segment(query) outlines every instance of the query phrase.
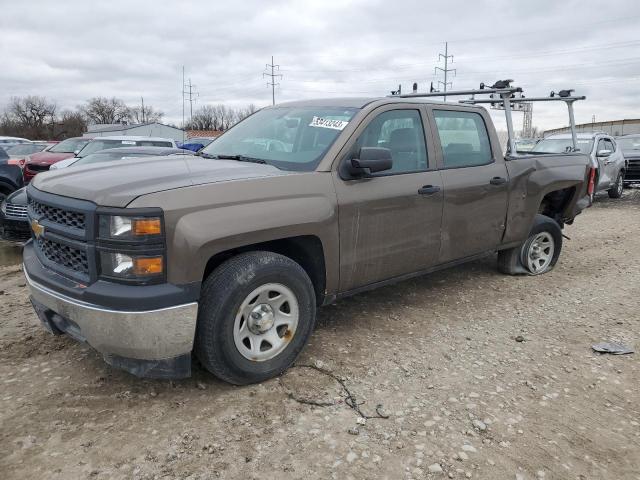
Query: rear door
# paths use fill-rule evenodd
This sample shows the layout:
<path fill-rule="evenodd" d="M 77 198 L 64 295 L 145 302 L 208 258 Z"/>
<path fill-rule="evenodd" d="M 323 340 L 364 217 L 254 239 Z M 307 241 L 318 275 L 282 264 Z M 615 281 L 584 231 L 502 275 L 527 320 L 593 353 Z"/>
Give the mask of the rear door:
<path fill-rule="evenodd" d="M 488 114 L 458 107 L 432 106 L 431 110 L 434 135 L 436 139 L 444 191 L 442 236 L 439 263 L 445 263 L 495 249 L 500 243 L 504 232 L 507 208 L 508 176 L 501 150 L 496 148 L 497 138 L 491 129 L 494 140 L 492 144 L 488 126 L 490 121 Z"/>
<path fill-rule="evenodd" d="M 344 292 L 385 280 L 422 270 L 437 263 L 440 246 L 442 211 L 442 185 L 440 173 L 435 167 L 433 143 L 427 135 L 429 128 L 425 128 L 426 110 L 420 105 L 386 105 L 371 112 L 358 128 L 341 152 L 340 163 L 355 158 L 360 147 L 381 147 L 390 149 L 393 161 L 393 169 L 366 178 L 344 179 L 335 168 L 333 174 L 339 208 L 340 250 L 340 290 Z"/>

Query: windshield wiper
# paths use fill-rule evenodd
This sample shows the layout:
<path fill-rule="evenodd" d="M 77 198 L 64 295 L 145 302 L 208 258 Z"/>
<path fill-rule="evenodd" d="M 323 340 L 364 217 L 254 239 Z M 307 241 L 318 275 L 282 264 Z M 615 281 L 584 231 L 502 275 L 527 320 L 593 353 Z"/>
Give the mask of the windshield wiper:
<path fill-rule="evenodd" d="M 210 155 L 211 158 L 226 160 L 233 160 L 247 162 L 262 164 L 268 163 L 263 159 L 245 156 L 243 155 L 236 155 L 220 154 L 215 155 Z"/>

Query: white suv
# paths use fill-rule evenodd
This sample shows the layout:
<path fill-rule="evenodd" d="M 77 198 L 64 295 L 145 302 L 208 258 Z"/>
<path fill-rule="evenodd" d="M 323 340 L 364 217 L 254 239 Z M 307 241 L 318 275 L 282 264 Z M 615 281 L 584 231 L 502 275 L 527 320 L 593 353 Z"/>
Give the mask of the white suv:
<path fill-rule="evenodd" d="M 579 152 L 590 155 L 591 161 L 597 172 L 595 187 L 595 192 L 607 191 L 610 198 L 621 198 L 624 187 L 624 177 L 626 170 L 626 161 L 621 149 L 612 136 L 601 132 L 577 133 L 577 148 Z M 557 153 L 572 152 L 573 146 L 571 134 L 555 134 L 546 137 L 537 143 L 531 151 L 537 153 Z"/>

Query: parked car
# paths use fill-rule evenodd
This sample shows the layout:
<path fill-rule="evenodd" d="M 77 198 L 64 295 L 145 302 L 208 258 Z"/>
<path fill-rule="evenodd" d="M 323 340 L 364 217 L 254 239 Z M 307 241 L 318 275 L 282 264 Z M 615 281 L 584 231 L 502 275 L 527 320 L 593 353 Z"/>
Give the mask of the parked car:
<path fill-rule="evenodd" d="M 44 151 L 55 144 L 50 143 L 39 142 L 35 142 L 31 143 L 27 143 L 15 145 L 10 147 L 5 150 L 9 157 L 9 164 L 19 165 L 22 169 L 23 168 L 29 155 Z"/>
<path fill-rule="evenodd" d="M 31 232 L 28 219 L 26 214 L 28 202 L 25 187 L 9 195 L 6 199 L 6 204 L 3 204 L 0 216 L 0 237 L 8 241 L 22 243 L 30 238 Z M 113 161 L 155 156 L 183 155 L 188 156 L 193 154 L 177 148 L 153 147 L 130 147 L 105 150 L 94 153 L 82 158 L 73 157 L 53 164 L 49 170 L 53 170 L 70 166 L 79 166 Z M 63 165 L 69 161 L 69 165 Z"/>
<path fill-rule="evenodd" d="M 82 340 L 101 352 L 107 363 L 140 376 L 169 378 L 190 376 L 192 353 L 216 376 L 237 385 L 258 382 L 282 373 L 302 350 L 314 328 L 316 308 L 352 294 L 498 252 L 498 269 L 509 274 L 543 274 L 554 268 L 562 247 L 562 227 L 591 204 L 590 180 L 596 172 L 584 154 L 503 156 L 489 112 L 482 107 L 389 97 L 291 102 L 263 109 L 232 127 L 196 157 L 139 159 L 116 168 L 77 168 L 73 173 L 62 170 L 36 177 L 27 189 L 34 240 L 24 248 L 24 270 L 36 312 L 47 330 Z"/>
<path fill-rule="evenodd" d="M 51 166 L 51 170 L 66 168 L 70 166 L 77 166 L 142 157 L 178 155 L 193 155 L 193 152 L 186 151 L 179 148 L 165 147 L 119 147 L 100 151 L 88 155 L 84 157 L 75 157 L 64 160 Z"/>
<path fill-rule="evenodd" d="M 24 138 L 18 137 L 4 136 L 0 136 L 0 148 L 6 149 L 15 145 L 32 143 L 32 141 Z"/>
<path fill-rule="evenodd" d="M 177 148 L 176 143 L 173 139 L 157 137 L 131 136 L 107 136 L 95 138 L 84 146 L 75 156 L 81 158 L 98 151 L 112 148 L 141 146 L 146 147 L 154 147 Z"/>
<path fill-rule="evenodd" d="M 190 139 L 189 139 L 179 146 L 179 148 L 192 151 L 197 152 L 207 146 L 217 138 L 215 137 L 195 137 Z"/>
<path fill-rule="evenodd" d="M 521 138 L 516 140 L 516 148 L 518 152 L 528 152 L 532 150 L 535 146 L 538 143 L 539 139 L 531 138 Z"/>
<path fill-rule="evenodd" d="M 618 145 L 621 149 L 624 156 L 627 161 L 627 167 L 624 179 L 624 183 L 628 185 L 635 183 L 640 183 L 640 133 L 618 137 L 616 139 Z"/>
<path fill-rule="evenodd" d="M 24 182 L 29 183 L 35 175 L 44 171 L 48 171 L 51 166 L 56 163 L 67 158 L 74 157 L 75 153 L 81 150 L 91 139 L 86 137 L 74 137 L 62 141 L 45 151 L 30 155 L 26 160 L 24 166 Z"/>
<path fill-rule="evenodd" d="M 620 198 L 623 192 L 626 169 L 626 161 L 622 153 L 622 149 L 618 147 L 613 137 L 601 132 L 577 133 L 577 142 L 578 150 L 590 156 L 592 164 L 596 169 L 595 192 L 607 191 L 610 198 Z M 531 153 L 558 153 L 571 151 L 573 147 L 571 134 L 556 134 L 541 139 L 531 151 Z"/>
<path fill-rule="evenodd" d="M 22 169 L 17 165 L 8 164 L 9 160 L 8 156 L 4 160 L 0 154 L 0 204 L 8 196 L 16 190 L 20 188 L 24 185 L 22 173 Z"/>
<path fill-rule="evenodd" d="M 21 188 L 8 195 L 0 204 L 0 238 L 4 240 L 16 243 L 23 244 L 31 238 L 31 229 L 30 231 L 27 215 L 27 196 L 25 188 Z"/>

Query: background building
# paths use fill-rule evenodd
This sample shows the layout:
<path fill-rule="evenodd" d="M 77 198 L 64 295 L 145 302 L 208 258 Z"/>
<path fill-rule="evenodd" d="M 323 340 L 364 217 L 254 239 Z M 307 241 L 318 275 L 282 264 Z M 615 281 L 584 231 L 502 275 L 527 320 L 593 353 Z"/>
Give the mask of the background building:
<path fill-rule="evenodd" d="M 136 124 L 99 124 L 89 125 L 86 132 L 83 136 L 95 137 L 104 136 L 117 136 L 121 135 L 132 136 L 144 136 L 169 138 L 179 142 L 183 142 L 183 136 L 186 136 L 183 130 L 176 127 L 171 126 L 155 122 L 150 123 Z"/>
<path fill-rule="evenodd" d="M 630 134 L 635 134 L 640 133 L 640 119 L 625 119 L 623 120 L 617 120 L 601 122 L 596 122 L 580 124 L 576 125 L 577 132 L 583 132 L 602 131 L 610 135 L 616 136 Z M 544 131 L 544 136 L 559 133 L 570 133 L 570 126 Z"/>

